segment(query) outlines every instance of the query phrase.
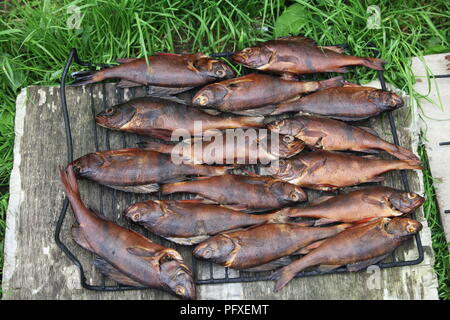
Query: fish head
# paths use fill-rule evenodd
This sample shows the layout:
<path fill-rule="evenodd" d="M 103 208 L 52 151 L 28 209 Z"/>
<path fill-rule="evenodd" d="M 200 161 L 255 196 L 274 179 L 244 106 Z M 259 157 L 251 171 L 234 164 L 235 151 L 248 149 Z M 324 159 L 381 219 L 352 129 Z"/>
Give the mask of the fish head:
<path fill-rule="evenodd" d="M 384 228 L 388 233 L 398 237 L 405 237 L 413 235 L 417 233 L 422 229 L 422 225 L 419 221 L 408 218 L 404 218 L 396 217 L 392 219 L 384 218 Z"/>
<path fill-rule="evenodd" d="M 305 144 L 302 140 L 296 139 L 291 135 L 280 135 L 279 138 L 279 147 L 278 156 L 282 158 L 287 158 L 299 153 L 300 152 L 305 148 Z"/>
<path fill-rule="evenodd" d="M 132 104 L 128 103 L 124 103 L 116 106 L 110 107 L 102 111 L 96 115 L 95 119 L 97 124 L 104 127 L 115 129 L 119 129 L 131 121 L 136 112 L 136 108 Z"/>
<path fill-rule="evenodd" d="M 241 64 L 250 68 L 257 69 L 266 65 L 270 62 L 273 55 L 273 52 L 264 46 L 259 46 L 253 47 L 246 48 L 241 51 L 236 53 L 232 56 L 232 60 L 237 63 Z"/>
<path fill-rule="evenodd" d="M 369 100 L 376 104 L 382 111 L 387 111 L 394 110 L 403 106 L 404 104 L 404 100 L 398 95 L 392 92 L 387 91 L 379 89 L 372 91 L 369 95 Z"/>
<path fill-rule="evenodd" d="M 195 94 L 192 101 L 192 105 L 199 107 L 208 107 L 217 105 L 222 103 L 225 97 L 228 93 L 227 88 L 219 83 L 215 83 L 217 84 L 212 84 L 205 87 Z"/>
<path fill-rule="evenodd" d="M 173 259 L 169 256 L 165 256 L 160 259 L 160 273 L 162 281 L 169 291 L 184 299 L 192 300 L 196 298 L 196 289 L 191 270 L 181 261 Z"/>
<path fill-rule="evenodd" d="M 164 212 L 161 207 L 158 201 L 148 200 L 150 201 L 139 202 L 131 205 L 124 210 L 124 215 L 128 218 L 134 222 L 139 223 L 153 225 L 159 222 L 160 218 L 164 216 Z"/>
<path fill-rule="evenodd" d="M 307 197 L 306 193 L 299 187 L 293 184 L 278 180 L 271 185 L 270 190 L 275 196 L 280 203 L 287 203 L 305 201 Z"/>
<path fill-rule="evenodd" d="M 231 67 L 227 64 L 219 60 L 208 58 L 210 57 L 203 57 L 194 62 L 194 67 L 201 73 L 213 78 L 217 80 L 222 80 L 234 78 L 235 74 Z"/>
<path fill-rule="evenodd" d="M 304 127 L 304 126 L 303 122 L 298 119 L 287 119 L 283 119 L 285 120 L 281 120 L 273 122 L 267 125 L 267 128 L 272 131 L 280 134 L 292 136 L 294 137 L 299 134 L 299 133 Z"/>
<path fill-rule="evenodd" d="M 407 214 L 413 211 L 424 203 L 425 198 L 415 193 L 410 192 L 394 191 L 388 198 L 390 204 L 392 209 L 399 212 L 399 215 Z"/>
<path fill-rule="evenodd" d="M 233 241 L 227 236 L 221 235 L 217 235 L 197 245 L 193 251 L 194 256 L 200 258 L 207 260 L 217 261 L 218 262 L 222 261 L 226 261 L 235 248 Z"/>
<path fill-rule="evenodd" d="M 105 160 L 100 154 L 96 153 L 90 153 L 79 158 L 73 161 L 71 164 L 74 172 L 78 178 L 89 178 L 93 176 L 97 171 L 101 167 L 105 164 Z"/>

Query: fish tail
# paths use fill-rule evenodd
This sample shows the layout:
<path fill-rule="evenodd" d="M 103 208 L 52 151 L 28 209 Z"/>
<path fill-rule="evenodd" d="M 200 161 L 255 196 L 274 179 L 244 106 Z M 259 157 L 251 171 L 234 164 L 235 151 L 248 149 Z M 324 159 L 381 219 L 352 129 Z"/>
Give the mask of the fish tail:
<path fill-rule="evenodd" d="M 78 187 L 77 178 L 76 180 L 75 174 L 73 170 L 73 167 L 70 163 L 66 168 L 60 167 L 59 169 L 59 173 L 61 181 L 63 184 L 65 191 L 65 192 L 71 203 L 74 201 L 81 201 L 81 199 Z"/>
<path fill-rule="evenodd" d="M 268 219 L 268 223 L 286 223 L 288 222 L 290 217 L 291 217 L 290 213 L 290 209 L 292 208 L 284 208 L 268 215 L 271 217 Z"/>
<path fill-rule="evenodd" d="M 343 77 L 342 76 L 338 76 L 325 80 L 319 81 L 319 90 L 322 89 L 330 88 L 335 87 L 340 87 L 344 85 L 345 81 Z"/>
<path fill-rule="evenodd" d="M 106 79 L 105 72 L 105 70 L 100 70 L 98 71 L 85 71 L 75 72 L 71 74 L 71 77 L 76 79 L 76 82 L 71 86 L 80 86 L 92 83 L 94 83 L 102 81 Z"/>
<path fill-rule="evenodd" d="M 383 64 L 386 64 L 386 61 L 376 58 L 362 58 L 362 65 L 368 67 L 372 69 L 379 70 L 384 70 Z"/>
<path fill-rule="evenodd" d="M 274 273 L 272 274 L 271 279 L 276 281 L 275 287 L 275 291 L 279 291 L 280 290 L 284 287 L 295 277 L 296 273 L 291 266 L 293 265 L 291 264 L 289 265 L 284 267 L 278 270 Z"/>
<path fill-rule="evenodd" d="M 411 162 L 415 161 L 418 166 L 421 163 L 419 158 L 411 151 L 403 147 L 394 145 L 394 149 L 393 147 L 392 150 L 388 150 L 389 153 L 401 160 L 410 160 Z"/>
<path fill-rule="evenodd" d="M 398 160 L 399 164 L 398 165 L 398 169 L 401 170 L 408 170 L 406 169 L 415 170 L 421 170 L 423 169 L 421 165 L 419 160 Z"/>

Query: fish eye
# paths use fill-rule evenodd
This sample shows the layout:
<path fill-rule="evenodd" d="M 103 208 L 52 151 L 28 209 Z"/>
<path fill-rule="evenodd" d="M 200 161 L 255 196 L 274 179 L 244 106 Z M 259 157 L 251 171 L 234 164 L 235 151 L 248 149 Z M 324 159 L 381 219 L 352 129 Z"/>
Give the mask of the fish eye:
<path fill-rule="evenodd" d="M 283 141 L 286 143 L 290 143 L 294 141 L 294 137 L 290 135 L 286 135 L 283 137 Z"/>
<path fill-rule="evenodd" d="M 223 70 L 221 69 L 216 71 L 216 75 L 219 77 L 224 77 L 226 74 L 227 73 Z"/>
<path fill-rule="evenodd" d="M 186 290 L 185 289 L 183 286 L 179 285 L 177 285 L 175 289 L 176 294 L 181 295 L 179 296 L 183 296 L 184 295 Z"/>
<path fill-rule="evenodd" d="M 278 162 L 279 165 L 281 166 L 285 166 L 286 165 L 286 161 L 282 159 L 281 158 Z"/>
<path fill-rule="evenodd" d="M 296 193 L 298 192 L 292 191 L 289 196 L 291 200 L 296 201 L 300 200 L 299 199 L 299 195 Z"/>
<path fill-rule="evenodd" d="M 407 195 L 408 199 L 413 199 L 417 197 L 418 196 L 414 193 L 408 193 Z"/>
<path fill-rule="evenodd" d="M 197 100 L 200 105 L 205 105 L 207 104 L 209 99 L 208 98 L 207 96 L 203 95 L 202 95 L 198 97 Z"/>
<path fill-rule="evenodd" d="M 114 109 L 113 108 L 109 108 L 105 110 L 105 113 L 108 115 L 112 115 L 114 113 Z"/>
<path fill-rule="evenodd" d="M 141 216 L 140 213 L 137 213 L 133 215 L 132 218 L 133 221 L 138 221 L 139 220 Z"/>

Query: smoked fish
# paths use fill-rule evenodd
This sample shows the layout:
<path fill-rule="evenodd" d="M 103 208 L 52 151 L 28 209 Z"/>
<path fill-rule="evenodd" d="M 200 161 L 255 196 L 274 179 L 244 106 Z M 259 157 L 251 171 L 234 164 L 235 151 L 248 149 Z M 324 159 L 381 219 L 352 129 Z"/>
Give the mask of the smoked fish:
<path fill-rule="evenodd" d="M 347 66 L 365 66 L 377 70 L 383 70 L 383 64 L 387 62 L 380 59 L 374 58 L 357 57 L 343 54 L 343 49 L 336 46 L 318 46 L 314 40 L 300 36 L 290 36 L 264 42 L 258 44 L 252 47 L 246 48 L 232 56 L 233 61 L 249 68 L 281 74 L 290 79 L 296 75 L 324 72 L 347 72 Z"/>
<path fill-rule="evenodd" d="M 164 290 L 186 299 L 195 299 L 196 292 L 191 270 L 185 263 L 182 257 L 176 250 L 157 244 L 140 234 L 122 227 L 108 220 L 103 216 L 88 209 L 81 199 L 73 169 L 70 164 L 66 170 L 60 168 L 60 177 L 77 221 L 79 225 L 72 228 L 73 238 L 77 244 L 98 256 L 94 263 L 105 275 L 122 284 L 139 287 L 149 287 Z"/>
<path fill-rule="evenodd" d="M 197 108 L 172 101 L 164 99 L 152 97 L 142 97 L 111 107 L 97 114 L 96 119 L 97 124 L 104 127 L 115 130 L 151 136 L 165 140 L 170 140 L 174 131 L 179 130 L 179 134 L 200 135 L 204 134 L 207 135 L 207 131 L 213 131 L 236 128 L 247 128 L 260 127 L 264 126 L 264 117 L 225 116 L 208 114 Z"/>
<path fill-rule="evenodd" d="M 299 187 L 281 180 L 269 177 L 257 176 L 234 175 L 228 174 L 221 176 L 199 178 L 189 181 L 181 182 L 170 184 L 165 184 L 161 189 L 163 195 L 179 192 L 185 192 L 197 194 L 197 199 L 203 199 L 205 203 L 215 203 L 236 210 L 250 212 L 266 211 L 279 208 L 306 200 L 308 195 Z"/>
<path fill-rule="evenodd" d="M 78 178 L 85 178 L 107 186 L 116 189 L 128 192 L 143 193 L 156 192 L 159 188 L 157 184 L 183 180 L 189 176 L 210 176 L 226 174 L 230 167 L 201 165 L 180 163 L 181 164 L 174 163 L 169 155 L 149 150 L 138 148 L 122 149 L 90 153 L 79 158 L 72 162 L 71 166 Z"/>
<path fill-rule="evenodd" d="M 299 272 L 309 267 L 320 265 L 325 266 L 329 269 L 337 268 L 346 264 L 349 271 L 355 271 L 363 269 L 382 260 L 395 249 L 404 241 L 419 232 L 422 228 L 421 223 L 413 219 L 396 217 L 392 219 L 388 218 L 381 218 L 369 223 L 355 226 L 347 229 L 333 237 L 331 237 L 322 242 L 319 247 L 287 266 L 276 271 L 273 276 L 273 280 L 277 280 L 275 290 L 277 291 L 281 289 Z"/>
<path fill-rule="evenodd" d="M 363 157 L 336 152 L 319 150 L 312 152 L 299 154 L 288 159 L 282 159 L 278 160 L 278 165 L 265 166 L 260 168 L 261 175 L 269 175 L 275 178 L 280 179 L 293 184 L 307 188 L 326 191 L 355 185 L 370 182 L 380 182 L 385 180 L 380 174 L 393 170 L 422 169 L 415 160 L 385 160 L 379 159 L 371 155 Z"/>
<path fill-rule="evenodd" d="M 294 117 L 270 123 L 267 127 L 271 130 L 284 135 L 289 135 L 301 140 L 309 147 L 331 151 L 354 151 L 370 153 L 377 153 L 379 149 L 385 151 L 397 158 L 403 160 L 415 160 L 419 165 L 420 161 L 414 153 L 402 147 L 390 143 L 378 137 L 376 133 L 371 129 L 363 127 L 352 126 L 337 120 L 313 116 L 299 115 Z"/>

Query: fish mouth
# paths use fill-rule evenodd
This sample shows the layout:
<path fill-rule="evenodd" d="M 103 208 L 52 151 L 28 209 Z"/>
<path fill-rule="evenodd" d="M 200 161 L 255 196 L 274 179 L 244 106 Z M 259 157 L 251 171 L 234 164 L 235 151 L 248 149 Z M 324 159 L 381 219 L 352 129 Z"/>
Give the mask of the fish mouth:
<path fill-rule="evenodd" d="M 137 222 L 140 220 L 141 216 L 141 215 L 138 208 L 134 205 L 132 205 L 125 209 L 124 208 L 123 214 L 125 217 L 133 221 L 133 222 Z"/>

